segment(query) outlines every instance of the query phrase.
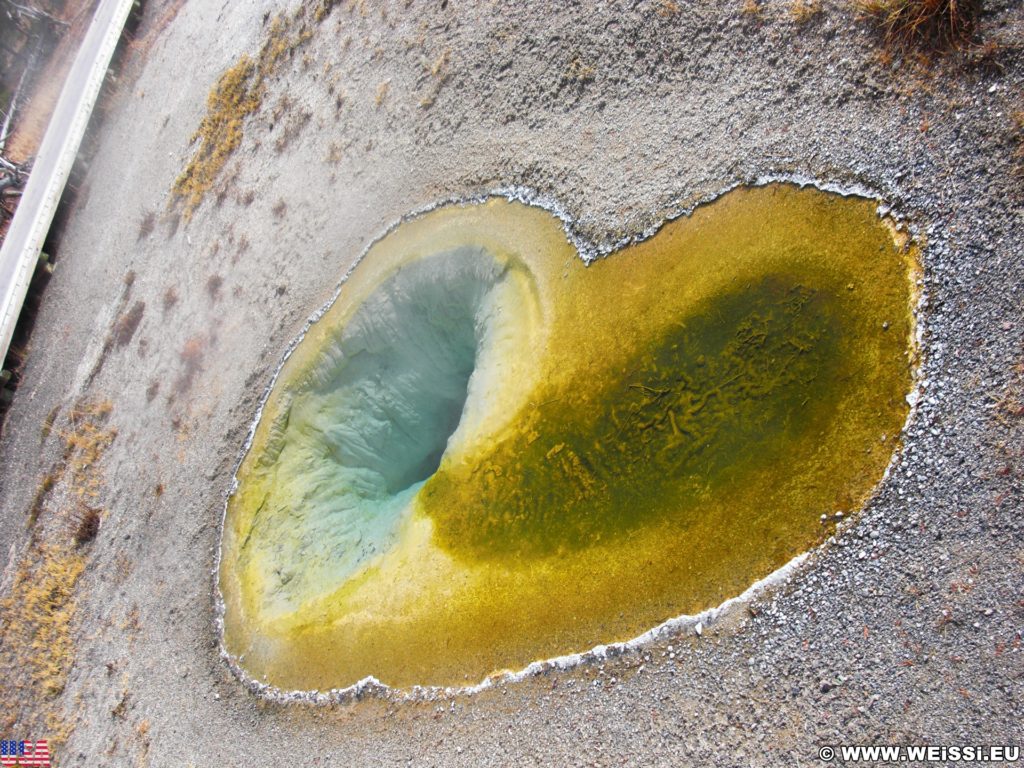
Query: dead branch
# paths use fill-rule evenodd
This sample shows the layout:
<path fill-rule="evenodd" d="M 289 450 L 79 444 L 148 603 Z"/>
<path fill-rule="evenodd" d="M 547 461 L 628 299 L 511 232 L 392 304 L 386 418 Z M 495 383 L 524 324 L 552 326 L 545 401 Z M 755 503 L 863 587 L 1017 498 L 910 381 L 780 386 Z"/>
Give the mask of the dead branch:
<path fill-rule="evenodd" d="M 12 0 L 2 0 L 4 6 L 11 8 L 20 15 L 31 20 L 42 20 L 59 27 L 68 27 L 67 23 L 40 9 L 22 5 Z"/>

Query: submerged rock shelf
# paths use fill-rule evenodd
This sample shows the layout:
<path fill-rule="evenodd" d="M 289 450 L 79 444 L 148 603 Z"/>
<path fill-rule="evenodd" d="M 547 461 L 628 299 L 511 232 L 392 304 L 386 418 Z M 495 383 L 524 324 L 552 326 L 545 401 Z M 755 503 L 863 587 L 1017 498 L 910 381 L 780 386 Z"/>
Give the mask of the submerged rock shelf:
<path fill-rule="evenodd" d="M 374 245 L 284 365 L 238 473 L 238 489 L 228 502 L 220 570 L 226 648 L 253 679 L 286 689 L 338 689 L 371 675 L 391 686 L 464 685 L 498 671 L 632 637 L 672 616 L 716 606 L 815 544 L 825 532 L 820 514 L 859 509 L 885 471 L 906 416 L 913 371 L 913 276 L 917 255 L 869 200 L 780 184 L 738 189 L 665 226 L 653 237 L 585 267 L 556 218 L 539 208 L 500 199 L 442 208 L 405 223 Z"/>

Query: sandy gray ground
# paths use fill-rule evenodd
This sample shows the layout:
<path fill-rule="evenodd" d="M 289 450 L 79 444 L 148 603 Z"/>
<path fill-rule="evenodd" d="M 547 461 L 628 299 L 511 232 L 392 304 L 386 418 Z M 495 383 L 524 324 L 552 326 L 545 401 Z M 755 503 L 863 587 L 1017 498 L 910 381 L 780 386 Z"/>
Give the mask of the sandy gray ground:
<path fill-rule="evenodd" d="M 210 198 L 190 224 L 144 232 L 147 213 L 162 214 L 213 82 L 240 54 L 257 52 L 273 2 L 209 3 L 193 0 L 156 42 L 138 79 L 125 85 L 104 125 L 86 188 L 72 214 L 32 340 L 32 354 L 0 443 L 2 532 L 20 544 L 34 489 L 59 452 L 56 436 L 40 442 L 40 426 L 55 404 L 65 410 L 83 394 L 112 399 L 118 436 L 104 459 L 106 517 L 78 590 L 77 658 L 61 705 L 77 726 L 55 764 L 99 766 L 398 765 L 815 765 L 819 745 L 847 743 L 1021 744 L 1024 739 L 1024 523 L 1021 518 L 1024 253 L 1024 176 L 1013 170 L 1013 110 L 1024 107 L 1024 11 L 1014 2 L 989 2 L 983 34 L 1012 44 L 989 65 L 948 60 L 929 70 L 880 55 L 876 34 L 844 5 L 831 5 L 802 25 L 785 4 L 767 4 L 759 17 L 743 15 L 739 3 L 665 4 L 411 2 L 336 8 L 275 79 L 225 175 L 236 177 L 219 206 Z M 777 594 L 696 636 L 690 631 L 620 657 L 440 702 L 396 703 L 372 699 L 329 708 L 289 707 L 259 701 L 237 684 L 218 656 L 211 581 L 224 493 L 259 397 L 289 343 L 369 241 L 410 210 L 444 199 L 519 184 L 560 201 L 588 238 L 599 242 L 638 232 L 687 202 L 763 174 L 793 174 L 872 188 L 926 236 L 923 397 L 895 466 L 857 526 L 824 547 Z M 126 309 L 141 301 L 145 310 L 130 343 L 109 350 L 100 374 L 89 382 L 108 335 Z"/>

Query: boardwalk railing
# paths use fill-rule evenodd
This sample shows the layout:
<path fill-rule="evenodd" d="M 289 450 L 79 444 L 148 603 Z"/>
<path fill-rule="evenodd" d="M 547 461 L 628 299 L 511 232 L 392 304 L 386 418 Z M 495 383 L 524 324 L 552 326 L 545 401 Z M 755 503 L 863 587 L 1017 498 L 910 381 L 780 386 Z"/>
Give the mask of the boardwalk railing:
<path fill-rule="evenodd" d="M 32 171 L 0 252 L 0 363 L 5 359 L 45 239 L 60 200 L 109 66 L 134 0 L 101 0 L 65 83 L 35 159 Z"/>

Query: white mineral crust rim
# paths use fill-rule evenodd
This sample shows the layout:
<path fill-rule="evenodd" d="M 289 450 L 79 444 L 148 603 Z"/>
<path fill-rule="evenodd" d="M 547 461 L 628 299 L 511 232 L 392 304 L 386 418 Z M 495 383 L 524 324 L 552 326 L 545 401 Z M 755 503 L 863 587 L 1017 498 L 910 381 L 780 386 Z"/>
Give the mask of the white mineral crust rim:
<path fill-rule="evenodd" d="M 496 671 L 474 685 L 391 687 L 371 675 L 347 687 L 325 690 L 286 690 L 255 680 L 241 667 L 241 659 L 228 652 L 224 643 L 224 602 L 219 585 L 222 543 L 228 500 L 237 488 L 237 472 L 250 446 L 267 400 L 287 360 L 315 322 L 335 303 L 345 282 L 375 244 L 408 221 L 447 205 L 475 205 L 496 197 L 544 209 L 559 219 L 568 239 L 585 265 L 656 234 L 664 224 L 685 216 L 737 188 L 784 183 L 813 188 L 845 197 L 860 197 L 878 202 L 877 216 L 894 220 L 897 229 L 905 228 L 914 240 L 919 240 L 919 231 L 883 201 L 882 194 L 866 185 L 828 182 L 797 174 L 764 174 L 748 180 L 739 180 L 684 207 L 679 206 L 655 225 L 636 235 L 612 242 L 592 243 L 580 235 L 571 216 L 556 199 L 528 188 L 517 186 L 500 187 L 475 196 L 443 199 L 410 211 L 370 241 L 343 276 L 331 298 L 311 315 L 299 335 L 290 343 L 263 394 L 232 473 L 232 481 L 224 497 L 214 568 L 212 572 L 216 609 L 215 622 L 219 643 L 220 655 L 237 679 L 251 692 L 263 698 L 281 703 L 300 702 L 325 706 L 373 695 L 396 701 L 418 701 L 442 699 L 460 695 L 470 695 L 507 682 L 515 682 L 553 670 L 567 670 L 591 660 L 599 660 L 648 646 L 663 637 L 692 630 L 699 634 L 732 609 L 749 603 L 770 588 L 784 583 L 816 553 L 835 540 L 833 535 L 820 547 L 797 555 L 786 563 L 748 587 L 744 592 L 702 612 L 675 616 L 627 641 L 598 645 L 583 651 L 532 662 L 522 669 Z M 924 333 L 922 311 L 928 300 L 920 280 L 914 285 L 918 300 L 912 309 L 915 320 L 913 338 L 909 340 L 914 358 L 913 385 L 906 398 L 910 408 L 899 435 L 906 438 L 920 401 Z M 841 525 L 850 526 L 888 479 L 902 452 L 895 449 L 881 477 L 863 507 Z"/>

